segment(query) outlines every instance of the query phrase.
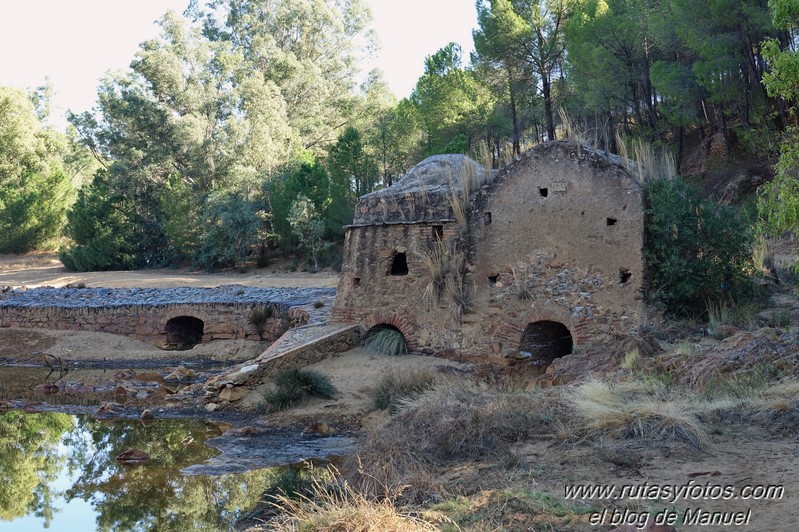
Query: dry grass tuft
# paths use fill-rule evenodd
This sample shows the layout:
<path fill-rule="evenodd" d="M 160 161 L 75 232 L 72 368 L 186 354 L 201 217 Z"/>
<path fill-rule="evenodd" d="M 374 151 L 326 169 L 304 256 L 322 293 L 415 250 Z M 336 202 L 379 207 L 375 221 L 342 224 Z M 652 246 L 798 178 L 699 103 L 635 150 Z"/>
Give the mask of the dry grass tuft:
<path fill-rule="evenodd" d="M 534 284 L 534 280 L 533 278 L 526 269 L 520 269 L 512 268 L 512 274 L 517 295 L 519 300 L 527 300 L 532 298 Z"/>
<path fill-rule="evenodd" d="M 461 197 L 464 203 L 470 202 L 471 194 L 481 187 L 483 183 L 478 174 L 478 168 L 471 160 L 467 160 L 464 166 L 463 172 L 461 176 Z"/>
<path fill-rule="evenodd" d="M 657 150 L 644 140 L 635 138 L 632 142 L 632 154 L 628 149 L 623 138 L 617 132 L 616 143 L 620 156 L 626 169 L 632 174 L 638 176 L 639 183 L 643 184 L 656 179 L 671 179 L 677 176 L 676 160 L 673 154 L 661 150 Z"/>
<path fill-rule="evenodd" d="M 569 117 L 567 112 L 563 108 L 559 108 L 558 112 L 561 122 L 563 136 L 568 139 L 575 141 L 577 145 L 578 156 L 582 156 L 582 148 L 588 141 L 587 135 L 585 129 Z"/>
<path fill-rule="evenodd" d="M 638 365 L 640 360 L 640 354 L 639 349 L 636 347 L 624 353 L 620 362 L 620 366 L 625 369 L 629 371 L 633 371 Z"/>
<path fill-rule="evenodd" d="M 547 404 L 543 397 L 535 398 L 533 394 L 504 392 L 479 385 L 467 380 L 457 380 L 453 382 L 443 383 L 418 398 L 400 405 L 397 421 L 406 428 L 420 454 L 433 460 L 473 458 L 504 452 L 509 445 L 524 438 L 537 428 L 541 429 L 544 425 L 539 413 L 547 410 Z"/>
<path fill-rule="evenodd" d="M 799 381 L 788 379 L 776 382 L 761 382 L 760 370 L 753 374 L 735 377 L 729 385 L 721 392 L 726 394 L 725 398 L 714 401 L 713 416 L 727 421 L 732 420 L 750 419 L 766 428 L 771 433 L 782 433 L 794 436 L 799 429 Z"/>
<path fill-rule="evenodd" d="M 456 187 L 452 178 L 449 179 L 449 201 L 452 212 L 455 219 L 461 232 L 466 232 L 468 229 L 468 208 L 472 194 L 487 182 L 488 170 L 480 171 L 476 163 L 470 160 L 466 160 L 460 176 L 460 186 Z"/>
<path fill-rule="evenodd" d="M 453 317 L 458 320 L 462 319 L 462 315 L 471 311 L 471 299 L 472 291 L 471 287 L 465 284 L 462 270 L 465 260 L 462 252 L 458 250 L 458 243 L 457 239 L 451 242 L 452 250 L 448 249 L 447 244 L 442 240 L 436 240 L 431 251 L 421 250 L 415 253 L 428 272 L 428 281 L 423 291 L 422 299 L 428 309 L 440 304 L 445 294 Z"/>
<path fill-rule="evenodd" d="M 362 475 L 388 486 L 412 485 L 414 499 L 425 499 L 432 494 L 439 495 L 441 490 L 432 472 L 433 466 L 452 461 L 504 456 L 508 453 L 511 445 L 531 435 L 551 432 L 548 396 L 543 392 L 511 393 L 488 388 L 467 380 L 457 379 L 449 382 L 441 382 L 417 398 L 398 401 L 397 414 L 362 440 L 358 452 L 363 465 Z"/>
<path fill-rule="evenodd" d="M 468 199 L 465 199 L 457 194 L 453 189 L 449 196 L 449 201 L 453 215 L 461 232 L 464 233 L 468 230 L 468 222 L 467 209 Z"/>
<path fill-rule="evenodd" d="M 654 381 L 624 381 L 617 385 L 593 379 L 572 389 L 567 398 L 579 420 L 586 436 L 593 439 L 610 438 L 614 439 L 629 438 L 664 441 L 680 441 L 698 449 L 702 448 L 707 440 L 707 433 L 698 415 L 704 409 L 697 404 L 698 400 L 690 395 L 682 395 Z"/>
<path fill-rule="evenodd" d="M 436 240 L 431 251 L 422 250 L 415 252 L 428 273 L 430 277 L 423 293 L 423 300 L 427 307 L 430 308 L 438 304 L 440 296 L 446 285 L 445 279 L 451 267 L 450 255 L 443 240 Z"/>
<path fill-rule="evenodd" d="M 313 370 L 294 368 L 287 368 L 281 370 L 274 375 L 273 380 L 275 384 L 275 389 L 265 397 L 262 407 L 268 412 L 273 412 L 285 410 L 294 406 L 309 396 L 327 399 L 333 398 L 337 392 L 329 378 L 325 375 Z"/>
<path fill-rule="evenodd" d="M 373 406 L 378 409 L 388 409 L 390 413 L 395 413 L 401 401 L 415 398 L 433 387 L 437 377 L 428 370 L 422 369 L 415 371 L 392 371 L 384 375 L 373 390 Z"/>
<path fill-rule="evenodd" d="M 472 303 L 472 287 L 466 284 L 464 280 L 464 276 L 458 272 L 453 272 L 453 274 L 447 277 L 445 281 L 445 290 L 449 300 L 451 313 L 455 319 L 460 320 L 462 316 L 474 310 Z"/>
<path fill-rule="evenodd" d="M 401 490 L 391 496 L 378 498 L 369 496 L 355 490 L 346 482 L 340 482 L 332 487 L 321 482 L 315 481 L 308 495 L 302 495 L 296 499 L 285 496 L 278 496 L 275 505 L 282 512 L 269 522 L 265 530 L 280 532 L 309 531 L 320 532 L 425 532 L 439 530 L 434 524 L 399 510 L 395 504 Z"/>
<path fill-rule="evenodd" d="M 477 148 L 477 158 L 481 163 L 486 171 L 490 171 L 493 166 L 493 157 L 492 151 L 486 141 L 479 141 Z"/>
<path fill-rule="evenodd" d="M 709 320 L 708 331 L 711 336 L 717 339 L 723 339 L 726 335 L 724 327 L 733 324 L 733 314 L 727 304 L 723 301 L 716 301 L 706 300 L 706 306 Z"/>
<path fill-rule="evenodd" d="M 384 355 L 391 356 L 404 355 L 408 353 L 406 340 L 401 331 L 391 326 L 378 325 L 374 327 L 367 333 L 362 342 L 362 346 L 368 349 Z"/>

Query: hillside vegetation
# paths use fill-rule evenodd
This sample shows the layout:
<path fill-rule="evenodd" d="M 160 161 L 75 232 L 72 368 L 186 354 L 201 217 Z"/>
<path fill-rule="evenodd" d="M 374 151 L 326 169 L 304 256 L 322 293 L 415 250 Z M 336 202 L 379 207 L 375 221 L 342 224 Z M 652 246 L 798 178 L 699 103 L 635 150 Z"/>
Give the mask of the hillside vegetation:
<path fill-rule="evenodd" d="M 5 87 L 0 112 L 0 252 L 16 252 L 56 245 L 51 238 L 63 233 L 61 257 L 66 266 L 79 271 L 190 265 L 208 270 L 266 264 L 275 253 L 306 253 L 309 269 L 334 265 L 341 259 L 337 246 L 358 196 L 390 184 L 424 156 L 440 153 L 468 153 L 488 167 L 501 167 L 531 144 L 569 136 L 636 160 L 646 155 L 636 145 L 673 158 L 672 172 L 693 183 L 701 193 L 737 205 L 741 193 L 768 181 L 759 200 L 759 220 L 748 199 L 746 224 L 767 235 L 794 229 L 797 219 L 795 104 L 794 31 L 797 18 L 792 1 L 780 0 L 482 0 L 476 3 L 478 25 L 473 34 L 475 52 L 466 59 L 455 42 L 427 56 L 423 73 L 409 97 L 397 100 L 377 70 L 359 84 L 358 61 L 372 41 L 370 12 L 359 1 L 268 2 L 264 0 L 217 0 L 191 3 L 183 16 L 170 11 L 159 21 L 161 36 L 143 43 L 127 70 L 107 75 L 98 88 L 96 108 L 71 118 L 67 136 L 44 127 L 52 86 L 28 94 Z"/>

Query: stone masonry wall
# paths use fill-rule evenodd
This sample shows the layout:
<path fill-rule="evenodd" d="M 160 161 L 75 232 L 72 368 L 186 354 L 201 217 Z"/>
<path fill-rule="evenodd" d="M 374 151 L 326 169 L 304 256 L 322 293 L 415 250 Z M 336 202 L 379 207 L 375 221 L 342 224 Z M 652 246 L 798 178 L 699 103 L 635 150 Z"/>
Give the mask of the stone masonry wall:
<path fill-rule="evenodd" d="M 219 339 L 246 339 L 274 341 L 292 325 L 304 324 L 316 311 L 314 303 L 320 301 L 329 307 L 333 299 L 333 291 L 326 289 L 256 289 L 249 287 L 222 287 L 218 289 L 61 289 L 45 288 L 22 291 L 11 291 L 0 294 L 0 327 L 37 328 L 105 332 L 133 337 L 162 347 L 166 345 L 166 324 L 170 319 L 187 316 L 203 320 L 203 342 Z M 262 337 L 250 322 L 251 311 L 265 307 L 272 308 L 272 316 L 266 320 Z"/>
<path fill-rule="evenodd" d="M 480 319 L 464 325 L 464 335 L 472 340 L 467 350 L 505 356 L 519 349 L 522 332 L 529 323 L 546 320 L 561 323 L 571 331 L 575 346 L 604 342 L 638 332 L 644 311 L 643 298 L 644 270 L 642 188 L 620 165 L 611 163 L 605 156 L 568 142 L 556 142 L 533 149 L 476 194 L 470 213 L 470 260 L 473 266 L 469 279 L 474 288 L 475 307 L 482 310 Z"/>
<path fill-rule="evenodd" d="M 150 307 L 138 305 L 104 308 L 24 307 L 0 307 L 0 327 L 38 328 L 64 330 L 77 330 L 112 333 L 132 337 L 163 347 L 166 343 L 165 325 L 169 319 L 187 315 L 204 321 L 203 342 L 219 339 L 261 339 L 249 321 L 249 316 L 255 305 L 249 304 L 196 304 L 164 307 Z M 279 337 L 290 325 L 284 309 L 278 311 L 265 324 L 264 340 L 272 341 Z"/>
<path fill-rule="evenodd" d="M 433 252 L 438 238 L 448 243 L 459 234 L 458 226 L 452 222 L 447 221 L 439 223 L 391 224 L 348 228 L 345 240 L 343 265 L 332 320 L 339 323 L 359 323 L 368 328 L 382 324 L 395 326 L 404 333 L 410 352 L 420 347 L 443 348 L 445 344 L 441 329 L 459 327 L 448 306 L 435 304 L 429 306 L 425 293 L 431 279 L 430 271 L 423 259 L 423 254 Z M 405 253 L 408 275 L 390 275 L 393 259 L 399 253 Z"/>
<path fill-rule="evenodd" d="M 347 230 L 342 273 L 332 319 L 340 323 L 360 323 L 368 328 L 383 323 L 400 328 L 412 348 L 422 353 L 439 353 L 450 357 L 501 362 L 520 353 L 525 328 L 536 322 L 554 322 L 567 328 L 574 346 L 609 342 L 638 332 L 644 317 L 643 291 L 644 273 L 642 188 L 615 157 L 569 142 L 554 142 L 535 147 L 474 193 L 467 207 L 468 222 L 463 227 L 451 219 L 451 211 L 440 213 L 442 220 L 423 219 L 414 223 L 392 223 L 396 215 L 383 213 L 381 200 L 390 196 L 393 187 L 383 190 L 379 196 L 364 196 L 356 209 L 356 225 Z M 453 264 L 449 265 L 449 281 L 462 288 L 464 303 L 457 312 L 451 294 L 442 294 L 431 303 L 429 287 L 431 274 L 418 252 L 433 249 L 437 238 L 442 239 Z M 432 172 L 436 165 L 425 161 L 419 165 L 428 170 L 424 177 L 444 187 L 456 165 L 443 166 L 446 175 L 436 179 Z M 406 204 L 416 189 L 408 185 L 397 188 L 397 213 L 411 210 Z M 406 253 L 408 275 L 390 276 L 392 260 L 398 253 Z"/>

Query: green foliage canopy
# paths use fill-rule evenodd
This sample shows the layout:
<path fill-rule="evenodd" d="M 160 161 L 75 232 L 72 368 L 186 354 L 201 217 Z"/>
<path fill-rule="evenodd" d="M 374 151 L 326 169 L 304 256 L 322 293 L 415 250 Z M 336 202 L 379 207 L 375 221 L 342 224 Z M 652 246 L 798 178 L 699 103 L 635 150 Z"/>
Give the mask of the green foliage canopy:
<path fill-rule="evenodd" d="M 22 90 L 0 86 L 0 253 L 20 253 L 35 249 L 46 241 L 58 236 L 63 225 L 72 190 L 70 179 L 63 166 L 62 158 L 67 152 L 68 144 L 65 136 L 42 128 L 31 97 Z"/>
<path fill-rule="evenodd" d="M 649 274 L 651 298 L 664 304 L 669 311 L 676 314 L 696 314 L 704 311 L 706 301 L 719 299 L 722 295 L 721 286 L 723 282 L 730 282 L 736 295 L 748 297 L 751 293 L 748 277 L 752 270 L 753 233 L 750 224 L 736 208 L 701 197 L 697 189 L 681 178 L 665 179 L 661 178 L 647 183 L 645 211 L 647 244 L 645 250 Z"/>
<path fill-rule="evenodd" d="M 796 231 L 799 227 L 799 132 L 795 125 L 788 128 L 780 148 L 780 158 L 775 168 L 776 174 L 775 179 L 762 187 L 758 200 L 758 212 L 760 216 L 762 230 L 768 235 L 777 235 L 785 231 Z M 780 98 L 792 104 L 791 111 L 792 119 L 796 118 L 795 104 L 799 99 L 799 53 L 772 38 L 763 43 L 763 53 L 770 63 L 770 70 L 764 76 L 764 84 L 769 95 Z M 799 26 L 799 3 L 792 0 L 772 0 L 768 3 L 771 8 L 775 25 L 784 30 L 792 30 Z"/>

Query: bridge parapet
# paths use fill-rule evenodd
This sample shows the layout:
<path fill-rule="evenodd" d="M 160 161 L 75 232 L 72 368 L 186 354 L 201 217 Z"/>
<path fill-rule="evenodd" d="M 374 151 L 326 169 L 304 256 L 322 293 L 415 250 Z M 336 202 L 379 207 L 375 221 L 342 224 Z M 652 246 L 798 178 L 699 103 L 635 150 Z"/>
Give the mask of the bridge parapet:
<path fill-rule="evenodd" d="M 165 289 L 49 288 L 22 290 L 10 290 L 0 293 L 0 327 L 37 328 L 105 332 L 133 337 L 164 347 L 175 342 L 168 334 L 175 335 L 175 324 L 193 324 L 194 329 L 186 334 L 195 335 L 203 342 L 219 339 L 248 339 L 273 341 L 279 337 L 292 325 L 301 324 L 315 317 L 316 305 L 325 310 L 331 308 L 336 289 L 286 288 L 259 288 L 234 285 L 227 285 L 216 288 L 194 288 L 188 287 Z M 256 325 L 251 318 L 255 309 L 268 310 L 260 325 Z M 171 331 L 167 330 L 167 322 L 172 324 Z"/>

